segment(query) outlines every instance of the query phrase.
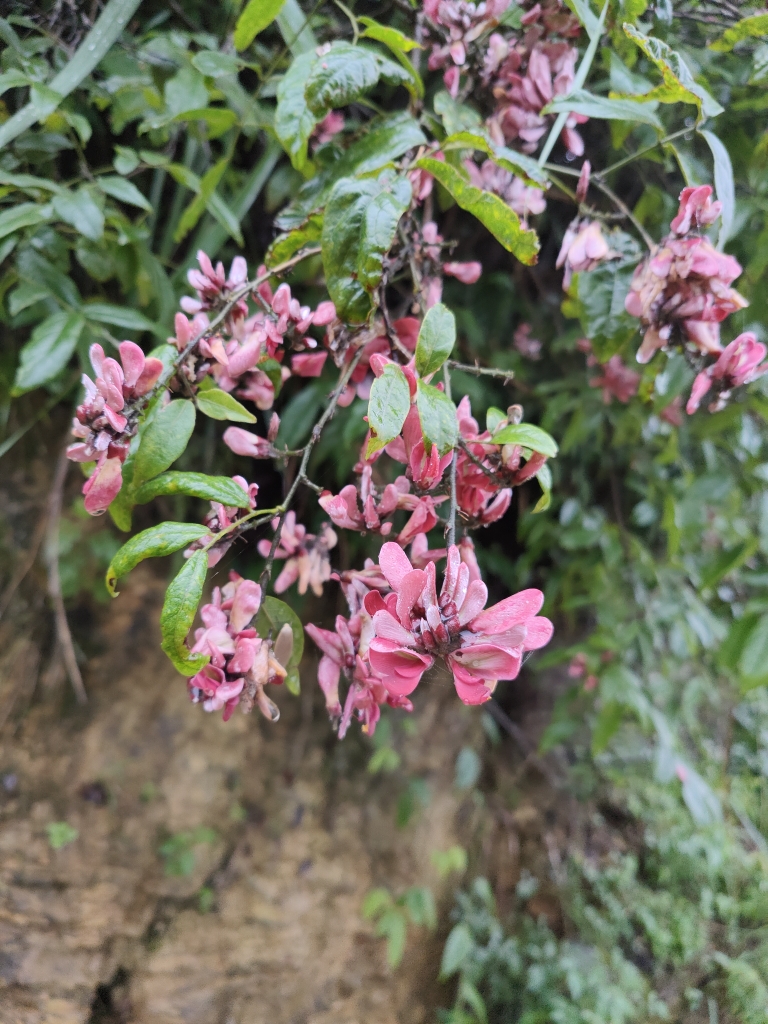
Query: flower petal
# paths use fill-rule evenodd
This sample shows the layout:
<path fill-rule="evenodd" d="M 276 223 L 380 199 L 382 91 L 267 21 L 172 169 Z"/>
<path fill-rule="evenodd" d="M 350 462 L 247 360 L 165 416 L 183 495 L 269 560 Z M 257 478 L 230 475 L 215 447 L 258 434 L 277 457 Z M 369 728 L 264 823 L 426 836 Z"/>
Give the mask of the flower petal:
<path fill-rule="evenodd" d="M 402 548 L 394 542 L 387 542 L 382 545 L 379 556 L 379 564 L 384 575 L 393 590 L 398 590 L 404 576 L 413 570 L 413 566 Z"/>
<path fill-rule="evenodd" d="M 469 628 L 475 633 L 496 634 L 509 629 L 518 624 L 523 623 L 537 614 L 542 606 L 544 598 L 542 592 L 536 589 L 528 589 L 505 599 L 480 614 L 469 624 Z"/>

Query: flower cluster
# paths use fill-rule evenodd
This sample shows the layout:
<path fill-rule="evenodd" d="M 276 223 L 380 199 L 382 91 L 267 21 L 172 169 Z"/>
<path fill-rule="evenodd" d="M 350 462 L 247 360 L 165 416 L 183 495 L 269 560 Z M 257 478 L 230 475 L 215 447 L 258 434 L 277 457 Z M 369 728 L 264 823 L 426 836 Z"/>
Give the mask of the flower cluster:
<path fill-rule="evenodd" d="M 322 524 L 319 535 L 310 534 L 304 526 L 296 521 L 296 513 L 292 510 L 287 512 L 281 525 L 280 518 L 275 518 L 272 525 L 275 530 L 280 529 L 278 543 L 273 557 L 286 562 L 274 585 L 275 593 L 281 593 L 298 580 L 298 592 L 304 595 L 309 587 L 317 597 L 322 596 L 323 586 L 331 577 L 331 570 L 329 552 L 337 544 L 337 536 L 327 523 Z M 267 559 L 272 552 L 272 543 L 267 538 L 258 543 L 259 553 Z"/>
<path fill-rule="evenodd" d="M 285 624 L 274 639 L 263 639 L 250 624 L 260 608 L 262 593 L 259 585 L 232 572 L 228 583 L 222 588 L 214 588 L 211 602 L 200 609 L 203 627 L 196 630 L 192 652 L 206 656 L 211 660 L 188 681 L 189 696 L 194 703 L 202 702 L 204 710 L 209 712 L 223 710 L 223 719 L 228 721 L 238 703 L 246 714 L 257 704 L 263 715 L 272 722 L 279 719 L 279 710 L 263 690 L 266 684 L 281 684 L 287 675 L 287 666 L 293 652 L 294 639 L 291 627 Z"/>
<path fill-rule="evenodd" d="M 618 255 L 610 249 L 609 244 L 604 237 L 599 222 L 577 218 L 568 226 L 556 263 L 557 268 L 565 267 L 563 282 L 563 290 L 569 289 L 573 274 L 593 270 L 603 261 Z"/>
<path fill-rule="evenodd" d="M 638 362 L 647 363 L 658 349 L 689 343 L 697 351 L 705 355 L 719 354 L 722 350 L 720 342 L 720 323 L 731 313 L 746 306 L 748 302 L 730 285 L 741 274 L 741 267 L 734 258 L 715 249 L 709 239 L 698 232 L 701 227 L 711 224 L 720 215 L 720 204 L 711 202 L 711 186 L 683 189 L 678 214 L 672 222 L 671 232 L 649 258 L 636 269 L 625 305 L 627 312 L 642 320 L 644 337 L 637 355 Z"/>
<path fill-rule="evenodd" d="M 135 434 L 138 423 L 137 400 L 143 398 L 154 386 L 162 373 L 163 365 L 159 359 L 145 357 L 140 347 L 129 341 L 124 341 L 118 347 L 120 363 L 105 354 L 101 344 L 92 344 L 89 354 L 96 377 L 94 381 L 84 373 L 82 380 L 85 390 L 85 400 L 78 406 L 71 431 L 79 441 L 67 448 L 67 457 L 73 461 L 84 463 L 96 461 L 96 467 L 83 488 L 86 510 L 94 516 L 103 513 L 118 494 L 122 485 L 122 464 L 127 456 L 131 438 Z"/>
<path fill-rule="evenodd" d="M 378 705 L 384 701 L 410 707 L 407 699 L 439 657 L 451 672 L 458 695 L 465 704 L 474 705 L 488 701 L 499 679 L 516 679 L 525 652 L 543 647 L 552 636 L 552 623 L 538 615 L 544 597 L 538 590 L 526 590 L 486 609 L 488 594 L 470 547 L 450 546 L 442 586 L 438 596 L 434 561 L 428 561 L 423 569 L 415 567 L 399 545 L 388 541 L 381 548 L 378 568 L 387 585 L 369 588 L 349 623 L 339 616 L 335 633 L 311 627 L 307 630 L 323 652 L 318 677 L 332 715 L 340 714 L 338 683 L 343 671 L 351 683 L 345 711 L 346 723 L 357 708 L 369 732 L 378 715 Z"/>
<path fill-rule="evenodd" d="M 206 376 L 211 376 L 221 389 L 253 402 L 260 410 L 270 409 L 274 403 L 275 385 L 293 374 L 300 376 L 318 376 L 322 369 L 327 353 L 315 351 L 319 343 L 307 333 L 311 327 L 325 327 L 336 319 L 335 305 L 329 301 L 321 302 L 314 311 L 298 302 L 287 283 L 281 283 L 273 293 L 265 267 L 259 267 L 259 277 L 263 279 L 251 294 L 246 290 L 247 265 L 241 256 L 233 261 L 229 277 L 225 278 L 222 263 L 214 269 L 206 254 L 200 250 L 198 257 L 201 270 L 189 270 L 188 280 L 197 293 L 197 298 L 186 297 L 182 301 L 183 310 L 194 315 L 193 321 L 178 313 L 175 320 L 175 336 L 169 340 L 181 354 L 198 338 L 179 369 L 191 386 L 198 386 Z M 211 335 L 207 312 L 221 309 L 238 294 L 242 295 L 233 305 L 219 331 Z M 247 298 L 249 294 L 262 306 L 254 315 L 248 316 Z M 288 351 L 292 353 L 290 368 L 282 364 Z"/>
<path fill-rule="evenodd" d="M 475 42 L 491 27 L 497 24 L 499 18 L 510 5 L 511 0 L 485 0 L 478 4 L 461 0 L 424 0 L 424 13 L 431 23 L 432 31 L 441 40 L 433 44 L 428 63 L 429 69 L 434 71 L 445 67 L 444 84 L 454 98 L 458 95 L 460 80 L 460 70 L 467 63 L 468 53 Z"/>
<path fill-rule="evenodd" d="M 698 374 L 694 381 L 690 398 L 686 406 L 686 413 L 691 414 L 697 410 L 703 398 L 714 386 L 717 391 L 717 398 L 708 406 L 711 413 L 724 409 L 732 389 L 741 386 L 754 380 L 768 372 L 768 363 L 764 363 L 766 356 L 766 346 L 758 341 L 753 333 L 747 332 L 741 334 L 725 348 L 716 361 Z"/>
<path fill-rule="evenodd" d="M 593 352 L 591 342 L 585 338 L 581 338 L 577 343 L 577 348 L 587 356 L 587 367 L 599 367 L 600 375 L 589 380 L 589 386 L 602 389 L 604 403 L 609 405 L 614 398 L 625 405 L 638 391 L 641 375 L 625 365 L 620 355 L 616 354 L 610 357 L 606 363 L 601 364 Z"/>

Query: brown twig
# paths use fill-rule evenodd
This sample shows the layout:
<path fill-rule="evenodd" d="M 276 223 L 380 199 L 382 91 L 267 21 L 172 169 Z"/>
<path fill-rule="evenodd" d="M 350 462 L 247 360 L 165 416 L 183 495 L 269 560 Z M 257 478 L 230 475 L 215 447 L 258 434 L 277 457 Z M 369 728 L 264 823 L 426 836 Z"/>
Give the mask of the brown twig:
<path fill-rule="evenodd" d="M 65 666 L 78 703 L 82 705 L 87 703 L 87 695 L 76 658 L 73 642 L 66 615 L 61 589 L 59 566 L 59 535 L 64 485 L 69 465 L 65 446 L 59 457 L 49 498 L 47 517 L 48 526 L 46 533 L 45 558 L 48 572 L 48 593 L 52 603 L 55 617 L 57 638 L 60 645 Z"/>
<path fill-rule="evenodd" d="M 24 559 L 17 568 L 0 599 L 0 620 L 7 610 L 17 589 L 33 566 L 45 533 L 45 529 L 48 516 L 47 509 L 40 517 L 34 531 L 29 548 Z"/>
<path fill-rule="evenodd" d="M 487 376 L 499 378 L 509 382 L 515 378 L 515 371 L 483 367 L 463 363 L 448 359 L 444 365 L 452 369 L 456 369 L 475 376 Z"/>
<path fill-rule="evenodd" d="M 265 591 L 271 577 L 273 563 L 279 543 L 286 514 L 299 486 L 308 480 L 306 472 L 310 456 L 326 425 L 335 413 L 339 398 L 352 375 L 363 353 L 363 346 L 360 346 L 352 359 L 343 370 L 331 396 L 328 406 L 314 427 L 309 440 L 304 448 L 299 470 L 280 508 L 278 521 L 265 567 L 260 578 L 261 588 Z"/>

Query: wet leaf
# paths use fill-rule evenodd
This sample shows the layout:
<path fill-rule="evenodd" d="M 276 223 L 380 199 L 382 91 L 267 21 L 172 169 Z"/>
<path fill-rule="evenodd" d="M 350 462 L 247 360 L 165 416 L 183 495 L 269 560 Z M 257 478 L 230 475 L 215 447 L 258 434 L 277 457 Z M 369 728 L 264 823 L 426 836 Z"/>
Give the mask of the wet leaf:
<path fill-rule="evenodd" d="M 531 449 L 550 458 L 555 457 L 558 452 L 558 446 L 554 439 L 544 430 L 532 424 L 522 423 L 518 424 L 510 424 L 502 428 L 492 439 L 494 444 L 504 445 L 509 444 L 517 444 Z"/>
<path fill-rule="evenodd" d="M 431 158 L 423 158 L 417 162 L 417 166 L 431 173 L 450 194 L 461 208 L 474 215 L 497 239 L 503 246 L 526 265 L 536 264 L 539 248 L 539 242 L 535 231 L 522 227 L 518 216 L 499 196 L 475 187 L 455 168 L 447 163 Z"/>
<path fill-rule="evenodd" d="M 202 473 L 192 472 L 168 471 L 140 486 L 133 496 L 135 504 L 144 504 L 161 495 L 182 494 L 217 502 L 230 507 L 249 508 L 249 497 L 232 478 L 224 476 L 213 476 Z"/>
<path fill-rule="evenodd" d="M 206 390 L 200 390 L 196 397 L 196 403 L 201 412 L 213 419 L 237 422 L 256 423 L 256 416 L 250 412 L 230 394 L 218 388 L 213 388 Z"/>
<path fill-rule="evenodd" d="M 210 533 L 207 528 L 199 524 L 171 522 L 165 522 L 157 526 L 147 529 L 129 539 L 117 552 L 112 559 L 106 573 L 106 586 L 112 597 L 118 596 L 116 585 L 118 579 L 124 576 L 143 560 L 153 557 L 163 557 L 185 547 Z"/>
<path fill-rule="evenodd" d="M 456 336 L 456 325 L 453 313 L 441 303 L 437 303 L 427 311 L 420 328 L 415 353 L 415 363 L 417 372 L 422 378 L 434 373 L 440 368 L 453 350 Z"/>
<path fill-rule="evenodd" d="M 184 452 L 195 426 L 195 406 L 190 400 L 176 399 L 160 410 L 140 436 L 140 445 L 134 459 L 134 483 L 136 487 L 167 469 Z"/>
<path fill-rule="evenodd" d="M 376 436 L 369 442 L 367 457 L 377 450 L 382 448 L 400 433 L 411 405 L 410 389 L 406 377 L 398 366 L 389 363 L 384 369 L 382 375 L 374 380 L 368 405 L 368 414 L 369 426 Z"/>
<path fill-rule="evenodd" d="M 208 555 L 204 550 L 195 551 L 168 587 L 161 615 L 161 647 L 180 673 L 191 677 L 209 661 L 209 657 L 199 654 L 191 654 L 185 641 L 193 622 L 201 599 L 207 573 Z"/>
<path fill-rule="evenodd" d="M 458 440 L 458 425 L 456 415 L 456 408 L 452 401 L 438 388 L 419 380 L 417 395 L 417 404 L 424 440 L 436 446 L 441 456 L 454 448 Z"/>

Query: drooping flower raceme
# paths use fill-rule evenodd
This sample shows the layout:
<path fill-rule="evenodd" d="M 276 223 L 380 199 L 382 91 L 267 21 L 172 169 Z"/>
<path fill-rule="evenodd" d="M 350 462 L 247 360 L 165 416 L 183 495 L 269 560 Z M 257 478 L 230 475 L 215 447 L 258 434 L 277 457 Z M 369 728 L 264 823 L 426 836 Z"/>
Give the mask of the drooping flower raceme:
<path fill-rule="evenodd" d="M 647 363 L 659 349 L 674 343 L 689 342 L 704 355 L 721 353 L 720 324 L 729 314 L 745 307 L 749 303 L 730 285 L 741 274 L 741 266 L 734 258 L 717 250 L 707 238 L 697 233 L 699 225 L 712 223 L 720 213 L 719 204 L 710 202 L 711 186 L 702 186 L 696 189 L 685 189 L 681 192 L 679 213 L 672 223 L 672 232 L 651 255 L 636 269 L 625 305 L 627 312 L 642 320 L 645 336 L 636 357 L 640 363 Z"/>
<path fill-rule="evenodd" d="M 259 585 L 232 572 L 228 583 L 223 587 L 214 589 L 211 602 L 201 608 L 202 627 L 196 630 L 192 652 L 209 656 L 210 662 L 188 680 L 189 696 L 194 703 L 201 702 L 207 712 L 222 710 L 224 721 L 228 720 L 237 705 L 247 714 L 256 703 L 267 720 L 277 721 L 280 711 L 263 690 L 267 684 L 281 684 L 287 674 L 287 666 L 293 651 L 293 633 L 289 625 L 284 625 L 274 639 L 263 639 L 250 624 L 260 608 L 262 593 Z"/>
<path fill-rule="evenodd" d="M 103 513 L 118 494 L 122 485 L 122 464 L 127 456 L 131 438 L 136 432 L 138 421 L 136 402 L 152 389 L 162 373 L 163 365 L 159 359 L 145 357 L 140 347 L 129 341 L 124 341 L 118 347 L 121 363 L 110 357 L 106 357 L 102 345 L 92 344 L 89 354 L 96 377 L 94 382 L 85 373 L 82 378 L 86 394 L 73 419 L 72 434 L 80 440 L 67 449 L 67 457 L 78 463 L 96 461 L 96 468 L 83 487 L 86 510 L 94 516 Z"/>

